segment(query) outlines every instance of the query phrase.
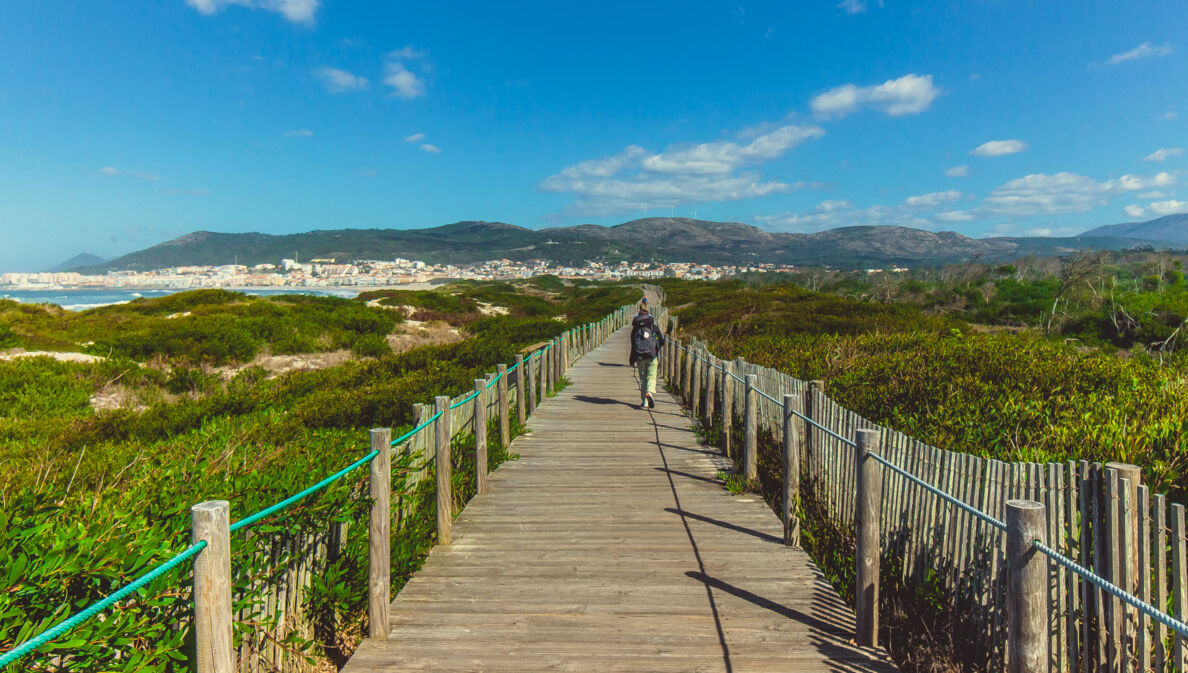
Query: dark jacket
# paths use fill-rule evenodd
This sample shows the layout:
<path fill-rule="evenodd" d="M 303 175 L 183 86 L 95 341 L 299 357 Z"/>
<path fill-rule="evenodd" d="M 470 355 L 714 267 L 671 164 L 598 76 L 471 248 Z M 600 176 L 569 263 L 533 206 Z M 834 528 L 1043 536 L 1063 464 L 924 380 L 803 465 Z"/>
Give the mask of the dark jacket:
<path fill-rule="evenodd" d="M 629 363 L 633 366 L 639 359 L 655 357 L 659 353 L 659 349 L 665 344 L 665 339 L 658 327 L 653 316 L 649 314 L 639 314 L 633 319 L 631 337 L 630 341 L 631 345 L 631 353 L 629 359 Z M 639 331 L 646 328 L 651 329 L 654 335 L 655 343 L 655 351 L 651 353 L 639 353 L 636 347 L 636 337 Z"/>

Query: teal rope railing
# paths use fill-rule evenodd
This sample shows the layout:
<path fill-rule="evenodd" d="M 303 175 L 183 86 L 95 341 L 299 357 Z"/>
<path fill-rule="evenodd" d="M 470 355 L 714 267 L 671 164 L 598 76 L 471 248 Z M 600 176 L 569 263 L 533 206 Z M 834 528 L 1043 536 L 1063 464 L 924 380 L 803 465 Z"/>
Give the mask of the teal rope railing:
<path fill-rule="evenodd" d="M 174 568 L 193 557 L 206 547 L 206 542 L 202 541 L 193 545 L 105 598 L 96 602 L 57 625 L 17 646 L 0 656 L 0 669 L 6 668 L 44 645 L 67 633 Z M 378 450 L 373 450 L 341 470 L 296 494 L 230 525 L 229 530 L 233 532 L 249 527 L 274 514 L 331 485 L 378 456 Z M 442 412 L 438 412 L 424 422 L 391 442 L 393 446 L 408 440 L 418 432 L 428 427 L 440 417 Z M 480 393 L 476 391 L 449 408 L 456 408 L 475 398 Z M 554 344 L 550 344 L 530 355 L 526 361 L 530 361 L 532 357 L 543 356 Z M 486 385 L 488 389 L 500 379 L 501 374 Z M 506 372 L 514 371 L 519 365 L 510 367 Z"/>
<path fill-rule="evenodd" d="M 409 439 L 418 432 L 428 427 L 441 416 L 441 412 L 434 413 L 435 414 L 420 425 L 407 432 L 403 435 L 394 440 L 391 441 L 391 445 L 395 446 Z"/>
<path fill-rule="evenodd" d="M 106 597 L 96 602 L 55 626 L 32 638 L 0 656 L 0 669 L 5 668 L 44 645 L 67 633 L 111 606 L 129 596 L 154 580 L 164 575 L 183 562 L 190 559 L 208 545 L 205 541 L 200 541 Z"/>
<path fill-rule="evenodd" d="M 230 531 L 233 532 L 248 527 L 273 514 L 327 487 L 361 466 L 367 464 L 379 454 L 378 450 L 374 450 L 348 466 L 308 488 L 273 505 L 230 525 Z"/>

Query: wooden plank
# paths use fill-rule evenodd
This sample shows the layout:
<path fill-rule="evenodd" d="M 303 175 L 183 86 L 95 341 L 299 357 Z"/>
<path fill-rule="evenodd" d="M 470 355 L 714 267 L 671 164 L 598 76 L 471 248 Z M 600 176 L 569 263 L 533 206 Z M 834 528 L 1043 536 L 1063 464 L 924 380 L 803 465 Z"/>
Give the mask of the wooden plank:
<path fill-rule="evenodd" d="M 715 476 L 727 463 L 714 448 L 700 447 L 675 396 L 660 392 L 651 414 L 631 407 L 637 394 L 629 371 L 601 365 L 620 361 L 627 334 L 621 330 L 570 368 L 571 386 L 539 408 L 528 424 L 532 432 L 513 441 L 512 449 L 521 457 L 491 472 L 488 493 L 471 501 L 455 520 L 452 545 L 435 547 L 423 567 L 391 604 L 391 638 L 365 640 L 343 670 L 349 673 L 404 671 L 822 671 L 895 671 L 893 664 L 882 649 L 854 647 L 854 616 L 802 550 L 784 546 L 782 521 L 759 496 L 732 496 Z M 590 397 L 616 400 L 617 404 L 591 404 Z"/>

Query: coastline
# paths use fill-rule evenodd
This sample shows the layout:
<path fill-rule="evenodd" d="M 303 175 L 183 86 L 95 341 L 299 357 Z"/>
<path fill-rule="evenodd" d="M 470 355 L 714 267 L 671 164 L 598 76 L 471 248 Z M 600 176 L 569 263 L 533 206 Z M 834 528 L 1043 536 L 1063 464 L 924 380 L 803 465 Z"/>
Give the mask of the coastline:
<path fill-rule="evenodd" d="M 304 294 L 320 296 L 331 296 L 352 299 L 362 292 L 380 290 L 428 290 L 442 283 L 415 282 L 380 286 L 356 287 L 322 287 L 230 286 L 183 288 L 140 287 L 128 286 L 115 288 L 73 287 L 58 287 L 52 288 L 38 287 L 0 286 L 0 298 L 27 304 L 53 304 L 69 311 L 78 311 L 126 303 L 142 297 L 159 297 L 177 293 L 203 289 L 220 289 L 258 296 L 271 296 L 285 294 Z"/>

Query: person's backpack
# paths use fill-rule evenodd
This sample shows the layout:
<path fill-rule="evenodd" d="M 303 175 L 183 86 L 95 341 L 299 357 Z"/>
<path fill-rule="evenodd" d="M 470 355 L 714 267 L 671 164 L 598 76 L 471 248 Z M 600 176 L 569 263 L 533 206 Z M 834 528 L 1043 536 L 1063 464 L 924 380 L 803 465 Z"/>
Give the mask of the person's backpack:
<path fill-rule="evenodd" d="M 632 345 L 635 352 L 638 356 L 645 357 L 655 357 L 657 349 L 657 332 L 654 321 L 642 326 L 634 332 Z"/>

